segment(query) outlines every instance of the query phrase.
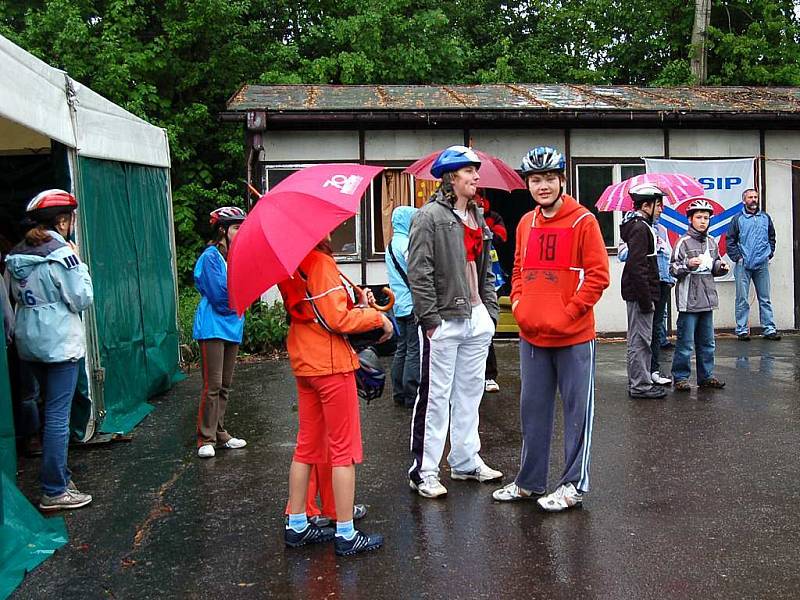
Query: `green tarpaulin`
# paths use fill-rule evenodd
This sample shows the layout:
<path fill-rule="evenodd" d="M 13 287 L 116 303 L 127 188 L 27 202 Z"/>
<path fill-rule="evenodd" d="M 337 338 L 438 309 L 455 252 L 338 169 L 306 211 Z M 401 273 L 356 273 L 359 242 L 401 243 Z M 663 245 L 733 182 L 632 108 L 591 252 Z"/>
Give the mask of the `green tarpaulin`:
<path fill-rule="evenodd" d="M 45 519 L 40 514 L 16 488 L 16 455 L 10 390 L 5 345 L 0 342 L 0 599 L 7 598 L 22 580 L 25 574 L 49 557 L 57 549 L 67 542 L 66 528 L 62 518 Z M 0 333 L 2 329 L 3 312 L 0 312 Z"/>
<path fill-rule="evenodd" d="M 178 363 L 178 334 L 176 322 L 176 291 L 173 270 L 167 169 L 78 157 L 79 193 L 88 261 L 95 289 L 95 309 L 101 366 L 105 369 L 104 398 L 106 414 L 100 430 L 109 433 L 129 431 L 153 409 L 146 401 L 148 397 L 164 391 L 181 378 Z"/>

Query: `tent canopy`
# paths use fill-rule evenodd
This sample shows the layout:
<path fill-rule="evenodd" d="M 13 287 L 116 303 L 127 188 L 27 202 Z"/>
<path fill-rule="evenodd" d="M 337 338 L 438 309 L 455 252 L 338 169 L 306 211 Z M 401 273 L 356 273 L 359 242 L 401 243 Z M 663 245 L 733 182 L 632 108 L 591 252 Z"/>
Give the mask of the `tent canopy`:
<path fill-rule="evenodd" d="M 69 77 L 65 72 L 50 66 L 0 35 L 0 151 L 29 151 L 49 148 L 51 139 L 75 149 L 80 156 L 166 168 L 170 167 L 169 149 L 166 131 L 150 124 L 118 106 Z"/>

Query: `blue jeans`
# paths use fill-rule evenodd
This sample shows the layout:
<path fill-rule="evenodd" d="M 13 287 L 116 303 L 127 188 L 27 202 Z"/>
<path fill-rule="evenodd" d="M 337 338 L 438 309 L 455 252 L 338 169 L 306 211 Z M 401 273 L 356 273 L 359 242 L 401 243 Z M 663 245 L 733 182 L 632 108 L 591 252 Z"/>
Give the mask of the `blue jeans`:
<path fill-rule="evenodd" d="M 759 317 L 764 336 L 777 332 L 770 297 L 770 281 L 768 263 L 756 269 L 747 269 L 740 261 L 734 266 L 734 274 L 736 282 L 736 300 L 735 305 L 736 327 L 736 335 L 747 334 L 749 331 L 748 323 L 750 308 L 748 298 L 751 279 L 754 285 L 759 305 Z"/>
<path fill-rule="evenodd" d="M 416 399 L 420 376 L 420 356 L 418 328 L 414 314 L 403 317 L 396 317 L 398 333 L 397 344 L 392 365 L 392 378 L 393 396 L 395 403 L 409 407 L 413 406 Z"/>
<path fill-rule="evenodd" d="M 714 373 L 715 346 L 713 322 L 713 310 L 695 313 L 679 312 L 677 322 L 677 339 L 673 355 L 672 374 L 674 381 L 688 380 L 691 374 L 691 367 L 690 362 L 693 351 L 696 355 L 697 381 L 701 383 L 713 377 Z"/>
<path fill-rule="evenodd" d="M 78 378 L 78 361 L 67 361 L 66 362 L 52 363 L 26 362 L 26 366 L 31 369 L 39 384 L 45 391 L 44 426 L 42 440 L 42 462 L 40 476 L 42 492 L 49 496 L 57 496 L 64 492 L 70 479 L 71 474 L 67 466 L 67 456 L 70 430 L 69 426 L 72 401 Z"/>
<path fill-rule="evenodd" d="M 651 340 L 651 359 L 650 372 L 660 371 L 660 356 L 661 348 L 667 341 L 667 334 L 665 322 L 667 305 L 669 301 L 672 285 L 663 281 L 659 283 L 660 289 L 660 297 L 654 304 L 653 326 Z"/>

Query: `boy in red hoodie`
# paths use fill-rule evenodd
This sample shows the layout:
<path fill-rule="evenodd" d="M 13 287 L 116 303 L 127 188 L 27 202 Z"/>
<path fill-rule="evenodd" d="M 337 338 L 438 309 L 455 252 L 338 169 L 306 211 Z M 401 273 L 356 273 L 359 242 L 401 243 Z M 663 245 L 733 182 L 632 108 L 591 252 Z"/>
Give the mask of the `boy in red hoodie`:
<path fill-rule="evenodd" d="M 592 213 L 564 192 L 565 160 L 557 150 L 549 147 L 536 147 L 523 158 L 521 171 L 537 207 L 523 216 L 517 228 L 511 297 L 512 311 L 520 329 L 521 421 L 523 440 L 520 469 L 515 481 L 494 492 L 492 497 L 499 502 L 538 498 L 539 507 L 547 511 L 559 511 L 579 505 L 589 488 L 589 470 L 594 403 L 595 327 L 593 308 L 609 284 L 608 257 L 598 222 Z M 556 388 L 561 393 L 564 415 L 564 439 L 566 463 L 556 490 L 546 496 L 549 454 L 552 435 Z"/>

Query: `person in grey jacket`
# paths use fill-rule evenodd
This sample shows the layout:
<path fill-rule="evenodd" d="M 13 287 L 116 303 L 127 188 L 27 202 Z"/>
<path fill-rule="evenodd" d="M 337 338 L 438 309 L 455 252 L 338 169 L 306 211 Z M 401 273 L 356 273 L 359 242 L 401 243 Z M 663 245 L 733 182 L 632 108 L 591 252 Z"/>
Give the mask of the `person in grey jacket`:
<path fill-rule="evenodd" d="M 23 241 L 12 249 L 6 261 L 11 277 L 11 292 L 16 301 L 16 343 L 19 357 L 34 374 L 41 387 L 46 390 L 41 473 L 42 496 L 39 506 L 42 512 L 78 508 L 91 503 L 92 497 L 79 491 L 72 481 L 67 459 L 71 405 L 77 382 L 79 360 L 85 356 L 86 348 L 84 329 L 81 314 L 93 302 L 93 285 L 87 267 L 77 255 L 75 246 L 68 240 L 73 230 L 77 202 L 74 196 L 62 190 L 47 190 L 37 195 L 27 206 L 26 214 L 38 224 L 27 232 Z"/>
<path fill-rule="evenodd" d="M 484 368 L 498 313 L 498 308 L 489 253 L 492 235 L 474 201 L 479 179 L 480 158 L 470 149 L 463 146 L 453 146 L 443 151 L 434 162 L 430 172 L 443 182 L 426 205 L 421 208 L 412 222 L 408 254 L 408 274 L 421 343 L 421 381 L 412 417 L 411 448 L 413 462 L 409 471 L 410 487 L 425 498 L 436 498 L 448 492 L 439 479 L 439 466 L 449 428 L 451 437 L 451 451 L 447 458 L 451 468 L 451 479 L 489 481 L 501 478 L 503 473 L 487 466 L 479 456 L 478 411 L 484 388 Z"/>
<path fill-rule="evenodd" d="M 690 390 L 689 377 L 691 373 L 690 362 L 692 351 L 696 350 L 696 363 L 698 384 L 699 388 L 721 389 L 726 384 L 714 376 L 715 348 L 713 320 L 713 310 L 718 307 L 718 296 L 715 285 L 714 277 L 726 274 L 729 269 L 726 263 L 721 259 L 716 241 L 707 234 L 713 208 L 706 198 L 697 198 L 689 204 L 686 213 L 690 223 L 687 233 L 678 240 L 673 251 L 669 272 L 677 279 L 675 290 L 678 313 L 677 328 L 677 340 L 673 356 L 672 371 L 675 391 L 685 392 Z"/>

